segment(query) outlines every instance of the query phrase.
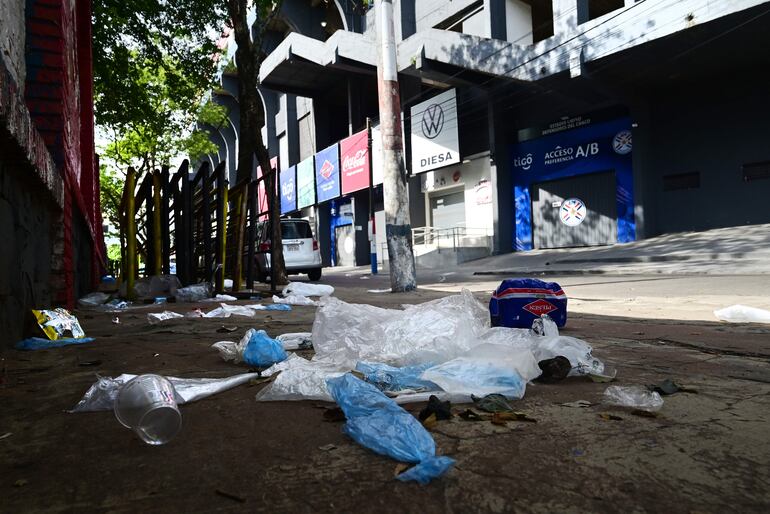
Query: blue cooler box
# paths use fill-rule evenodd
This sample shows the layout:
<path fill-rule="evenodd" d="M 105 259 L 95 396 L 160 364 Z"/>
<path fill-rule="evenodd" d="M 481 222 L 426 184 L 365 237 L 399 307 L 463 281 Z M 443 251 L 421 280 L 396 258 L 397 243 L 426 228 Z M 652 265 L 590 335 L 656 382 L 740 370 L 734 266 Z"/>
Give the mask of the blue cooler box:
<path fill-rule="evenodd" d="M 559 328 L 565 326 L 567 319 L 567 297 L 559 284 L 554 282 L 546 282 L 536 279 L 505 279 L 493 294 L 489 306 L 492 326 L 499 326 L 515 328 L 531 328 L 533 321 L 544 314 L 548 314 L 556 323 Z"/>

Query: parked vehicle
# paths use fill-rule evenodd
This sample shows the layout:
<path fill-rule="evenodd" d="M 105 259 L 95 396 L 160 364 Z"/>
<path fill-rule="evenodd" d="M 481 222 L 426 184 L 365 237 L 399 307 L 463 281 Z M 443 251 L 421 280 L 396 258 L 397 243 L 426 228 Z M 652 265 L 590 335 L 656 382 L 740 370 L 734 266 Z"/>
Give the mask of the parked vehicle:
<path fill-rule="evenodd" d="M 319 281 L 322 274 L 322 263 L 318 243 L 314 237 L 310 223 L 306 220 L 300 219 L 281 219 L 281 225 L 283 252 L 287 275 L 293 275 L 306 273 L 311 281 Z M 263 222 L 258 227 L 255 257 L 255 274 L 256 280 L 263 282 L 267 281 L 270 275 L 271 227 L 269 222 Z"/>

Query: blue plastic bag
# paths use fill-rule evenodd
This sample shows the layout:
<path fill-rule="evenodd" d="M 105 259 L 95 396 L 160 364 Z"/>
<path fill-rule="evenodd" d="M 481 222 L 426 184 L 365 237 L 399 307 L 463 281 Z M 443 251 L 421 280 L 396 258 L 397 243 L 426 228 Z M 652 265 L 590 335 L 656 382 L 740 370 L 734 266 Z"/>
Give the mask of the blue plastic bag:
<path fill-rule="evenodd" d="M 286 304 L 267 304 L 269 305 L 265 305 L 263 310 L 278 311 L 291 311 L 292 307 L 290 305 Z"/>
<path fill-rule="evenodd" d="M 252 333 L 246 346 L 243 353 L 243 361 L 249 365 L 258 368 L 267 368 L 278 362 L 285 360 L 288 356 L 281 343 L 274 339 L 270 338 L 264 330 L 259 330 Z"/>
<path fill-rule="evenodd" d="M 440 389 L 435 383 L 425 380 L 420 379 L 420 375 L 434 364 L 430 363 L 403 367 L 399 368 L 380 363 L 366 362 L 358 362 L 355 369 L 365 375 L 365 380 L 383 391 L 396 392 L 408 389 L 419 391 L 435 391 Z"/>
<path fill-rule="evenodd" d="M 51 340 L 44 338 L 33 337 L 17 342 L 14 346 L 16 350 L 30 351 L 35 350 L 40 350 L 56 348 L 64 346 L 87 343 L 93 342 L 94 338 L 90 337 L 76 338 L 60 338 L 56 340 Z"/>
<path fill-rule="evenodd" d="M 401 462 L 417 464 L 397 477 L 401 481 L 413 480 L 425 484 L 444 473 L 454 464 L 454 460 L 448 457 L 436 457 L 435 452 L 435 442 L 419 421 L 372 385 L 357 378 L 350 374 L 346 374 L 339 377 L 327 379 L 326 383 L 330 393 L 348 418 L 343 431 L 358 443 L 382 455 L 388 456 Z"/>
<path fill-rule="evenodd" d="M 534 320 L 546 314 L 554 320 L 558 327 L 564 327 L 567 320 L 567 297 L 559 284 L 554 282 L 546 282 L 536 279 L 506 279 L 498 287 L 493 294 L 489 304 L 492 327 L 499 326 L 514 328 L 531 328 Z"/>

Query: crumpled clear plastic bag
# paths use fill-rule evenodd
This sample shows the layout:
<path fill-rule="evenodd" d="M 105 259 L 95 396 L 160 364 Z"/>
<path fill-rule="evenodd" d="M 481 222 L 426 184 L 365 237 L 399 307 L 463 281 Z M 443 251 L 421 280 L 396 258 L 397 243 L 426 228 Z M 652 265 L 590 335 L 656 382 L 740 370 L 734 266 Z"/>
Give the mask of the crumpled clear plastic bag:
<path fill-rule="evenodd" d="M 167 320 L 180 318 L 184 318 L 184 315 L 170 311 L 165 311 L 158 313 L 147 313 L 147 319 L 150 324 L 157 324 Z"/>
<path fill-rule="evenodd" d="M 432 363 L 428 363 L 397 368 L 386 364 L 369 362 L 358 362 L 355 368 L 357 372 L 363 373 L 365 381 L 376 386 L 379 390 L 388 392 L 411 391 L 435 391 L 439 390 L 438 385 L 434 383 L 420 378 L 423 372 L 434 365 Z"/>
<path fill-rule="evenodd" d="M 109 301 L 110 295 L 102 292 L 92 292 L 78 300 L 78 307 L 93 307 L 100 306 Z"/>
<path fill-rule="evenodd" d="M 178 404 L 189 403 L 232 388 L 245 383 L 260 375 L 257 373 L 246 373 L 224 378 L 188 378 L 166 377 L 173 385 L 177 394 L 176 400 Z M 97 381 L 86 392 L 80 401 L 69 413 L 112 410 L 115 399 L 121 386 L 137 376 L 132 374 L 123 374 L 117 377 L 104 377 L 97 375 Z"/>
<path fill-rule="evenodd" d="M 300 400 L 333 401 L 326 383 L 327 379 L 343 375 L 348 371 L 340 368 L 334 364 L 307 360 L 296 354 L 291 354 L 288 359 L 273 366 L 262 372 L 262 376 L 270 376 L 276 373 L 280 372 L 276 378 L 256 395 L 256 401 L 285 401 Z"/>
<path fill-rule="evenodd" d="M 652 391 L 640 386 L 609 386 L 604 393 L 604 402 L 608 404 L 613 405 L 633 408 L 652 412 L 660 410 L 664 402 L 659 393 Z"/>
<path fill-rule="evenodd" d="M 524 395 L 527 382 L 539 376 L 541 371 L 531 351 L 527 348 L 515 348 L 501 344 L 484 343 L 473 348 L 464 355 L 428 369 L 421 375 L 422 379 L 435 383 L 444 391 L 453 395 L 468 395 L 485 396 L 489 394 L 501 394 L 509 398 L 521 399 Z"/>
<path fill-rule="evenodd" d="M 749 322 L 766 323 L 770 324 L 770 311 L 753 307 L 737 304 L 725 308 L 714 311 L 715 316 L 722 321 L 737 323 L 745 323 Z"/>
<path fill-rule="evenodd" d="M 322 284 L 316 284 L 301 282 L 289 282 L 282 291 L 283 296 L 296 295 L 308 297 L 311 296 L 331 296 L 334 292 L 334 287 Z"/>
<path fill-rule="evenodd" d="M 257 315 L 254 309 L 248 306 L 240 306 L 230 305 L 223 303 L 218 307 L 204 314 L 203 317 L 208 318 L 229 318 L 230 316 L 253 317 Z"/>
<path fill-rule="evenodd" d="M 342 430 L 355 441 L 379 454 L 388 456 L 400 462 L 417 464 L 397 477 L 401 481 L 413 480 L 425 484 L 444 473 L 455 463 L 450 457 L 436 456 L 435 443 L 431 436 L 418 420 L 373 386 L 349 374 L 327 379 L 327 385 L 334 399 L 343 411 L 348 419 Z"/>
<path fill-rule="evenodd" d="M 176 298 L 178 302 L 197 302 L 212 296 L 212 288 L 210 283 L 200 283 L 177 289 L 176 294 Z"/>
<path fill-rule="evenodd" d="M 275 295 L 271 298 L 275 304 L 283 304 L 303 306 L 317 306 L 318 302 L 306 296 L 294 294 L 290 294 L 284 298 L 279 297 Z"/>
<path fill-rule="evenodd" d="M 237 301 L 238 298 L 235 297 L 230 295 L 224 294 L 217 294 L 215 297 L 211 298 L 206 298 L 200 301 L 207 302 L 220 302 L 233 301 Z"/>
<path fill-rule="evenodd" d="M 279 335 L 276 339 L 282 344 L 285 350 L 304 350 L 313 348 L 312 341 L 312 334 L 308 332 L 303 332 L 301 333 L 288 333 Z"/>
<path fill-rule="evenodd" d="M 604 370 L 604 363 L 592 355 L 592 347 L 583 340 L 566 336 L 559 336 L 553 337 L 544 336 L 534 338 L 534 342 L 532 350 L 538 362 L 560 356 L 566 357 L 569 360 L 572 367 L 568 376 L 576 376 L 594 374 L 601 375 Z"/>

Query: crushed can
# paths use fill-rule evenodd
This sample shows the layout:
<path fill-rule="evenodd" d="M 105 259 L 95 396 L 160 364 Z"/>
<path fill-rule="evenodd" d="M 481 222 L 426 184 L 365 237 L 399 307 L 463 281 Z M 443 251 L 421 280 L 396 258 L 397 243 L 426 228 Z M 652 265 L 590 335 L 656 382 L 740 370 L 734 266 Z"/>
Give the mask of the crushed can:
<path fill-rule="evenodd" d="M 567 297 L 559 284 L 554 282 L 545 282 L 538 279 L 506 279 L 498 287 L 493 294 L 489 305 L 492 326 L 500 326 L 514 328 L 531 328 L 533 321 L 545 314 L 551 317 L 560 329 L 565 326 L 567 319 Z"/>

